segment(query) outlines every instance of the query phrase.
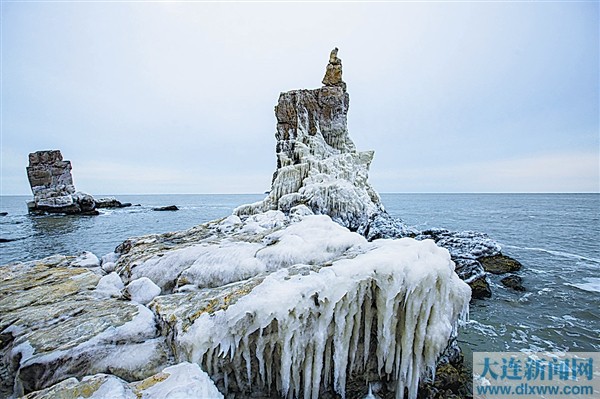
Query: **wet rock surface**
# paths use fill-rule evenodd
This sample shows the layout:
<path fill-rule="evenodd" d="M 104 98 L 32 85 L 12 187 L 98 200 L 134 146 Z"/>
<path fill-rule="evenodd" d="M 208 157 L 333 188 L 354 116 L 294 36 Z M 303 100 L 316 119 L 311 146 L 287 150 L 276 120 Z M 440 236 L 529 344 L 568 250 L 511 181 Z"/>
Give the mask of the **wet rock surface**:
<path fill-rule="evenodd" d="M 513 272 L 520 270 L 522 267 L 521 263 L 514 259 L 504 255 L 498 253 L 490 256 L 484 256 L 479 259 L 485 271 L 490 273 L 497 274 L 501 274 Z"/>
<path fill-rule="evenodd" d="M 513 274 L 503 278 L 500 280 L 503 285 L 516 291 L 526 291 L 525 287 L 523 285 L 523 281 L 521 277 Z"/>
<path fill-rule="evenodd" d="M 175 205 L 171 205 L 169 206 L 159 207 L 153 208 L 153 211 L 176 211 L 180 209 Z"/>
<path fill-rule="evenodd" d="M 120 208 L 129 207 L 133 205 L 130 203 L 123 203 L 113 197 L 105 197 L 103 198 L 95 199 L 96 203 L 96 208 Z"/>

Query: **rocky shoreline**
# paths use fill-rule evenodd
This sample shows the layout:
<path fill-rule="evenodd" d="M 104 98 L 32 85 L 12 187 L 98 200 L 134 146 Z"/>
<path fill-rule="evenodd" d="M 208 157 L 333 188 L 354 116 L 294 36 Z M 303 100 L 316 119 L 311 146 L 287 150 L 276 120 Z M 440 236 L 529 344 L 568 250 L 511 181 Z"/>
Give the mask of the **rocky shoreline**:
<path fill-rule="evenodd" d="M 358 152 L 347 131 L 349 96 L 342 78 L 342 63 L 333 49 L 321 89 L 282 92 L 275 110 L 277 121 L 277 166 L 268 196 L 262 201 L 238 207 L 231 216 L 182 231 L 128 239 L 100 259 L 88 253 L 78 257 L 56 256 L 36 261 L 6 265 L 0 288 L 0 396 L 55 397 L 73 398 L 103 394 L 127 398 L 179 395 L 236 398 L 258 397 L 363 398 L 370 393 L 381 398 L 448 398 L 468 396 L 471 379 L 462 367 L 462 356 L 456 342 L 460 321 L 466 319 L 470 300 L 492 296 L 486 273 L 518 270 L 519 263 L 501 254 L 501 247 L 483 233 L 432 229 L 419 232 L 387 214 L 378 194 L 367 181 L 373 151 Z M 34 212 L 52 210 L 89 209 L 73 187 L 69 164 L 58 152 L 30 154 L 30 180 L 34 194 Z M 60 187 L 51 195 L 48 190 L 54 181 Z"/>

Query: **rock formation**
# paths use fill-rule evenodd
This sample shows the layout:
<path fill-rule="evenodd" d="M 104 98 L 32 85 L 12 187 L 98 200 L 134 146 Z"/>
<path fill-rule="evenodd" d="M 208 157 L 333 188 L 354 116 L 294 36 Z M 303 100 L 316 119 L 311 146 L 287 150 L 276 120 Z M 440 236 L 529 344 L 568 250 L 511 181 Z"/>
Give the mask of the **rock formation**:
<path fill-rule="evenodd" d="M 130 203 L 122 203 L 115 198 L 113 197 L 102 197 L 104 198 L 95 199 L 96 204 L 96 208 L 118 208 L 129 207 L 133 205 Z"/>
<path fill-rule="evenodd" d="M 28 202 L 29 213 L 36 214 L 56 213 L 67 214 L 98 215 L 96 208 L 116 208 L 128 206 L 132 204 L 123 204 L 111 197 L 95 200 L 90 194 L 76 191 L 71 172 L 72 167 L 70 161 L 64 161 L 60 150 L 48 150 L 29 153 L 29 165 L 26 169 L 29 181 L 34 197 L 33 201 Z"/>
<path fill-rule="evenodd" d="M 95 210 L 96 205 L 92 196 L 75 190 L 71 173 L 71 162 L 63 160 L 60 150 L 51 150 L 47 151 L 40 151 L 29 154 L 29 165 L 27 169 L 27 174 L 34 197 L 33 201 L 28 203 L 29 212 L 36 214 L 53 213 L 76 214 L 98 214 Z"/>
<path fill-rule="evenodd" d="M 341 79 L 342 69 L 341 60 L 337 58 L 337 49 L 333 49 L 322 88 L 311 90 L 295 90 L 281 94 L 275 110 L 277 121 L 276 139 L 277 169 L 274 174 L 270 192 L 262 202 L 239 207 L 235 212 L 239 216 L 256 214 L 270 210 L 280 210 L 286 213 L 296 205 L 304 204 L 317 214 L 326 214 L 341 225 L 364 234 L 375 217 L 384 212 L 379 196 L 368 182 L 368 170 L 374 155 L 373 151 L 358 152 L 348 134 L 347 121 L 349 98 L 345 84 Z"/>
<path fill-rule="evenodd" d="M 346 84 L 342 81 L 342 64 L 341 59 L 337 58 L 338 48 L 336 47 L 331 51 L 330 56 L 329 62 L 326 68 L 326 72 L 322 82 L 326 86 L 336 86 L 341 87 L 345 92 L 346 88 Z"/>

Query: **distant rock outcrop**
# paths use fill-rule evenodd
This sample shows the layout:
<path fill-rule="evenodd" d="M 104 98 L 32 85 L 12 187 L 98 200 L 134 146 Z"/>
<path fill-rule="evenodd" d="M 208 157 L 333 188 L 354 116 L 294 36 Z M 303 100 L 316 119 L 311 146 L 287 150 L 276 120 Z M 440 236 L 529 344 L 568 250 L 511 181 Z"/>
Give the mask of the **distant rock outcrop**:
<path fill-rule="evenodd" d="M 103 197 L 105 198 L 100 198 L 95 200 L 96 202 L 96 208 L 120 208 L 132 206 L 132 204 L 130 203 L 122 203 L 115 198 L 113 197 Z"/>
<path fill-rule="evenodd" d="M 176 211 L 180 209 L 175 205 L 169 205 L 171 206 L 166 206 L 153 208 L 153 211 Z"/>
<path fill-rule="evenodd" d="M 76 191 L 71 172 L 72 167 L 70 161 L 64 160 L 60 150 L 46 150 L 29 153 L 29 164 L 27 171 L 29 181 L 34 197 L 33 201 L 28 202 L 29 212 L 33 214 L 45 214 L 49 213 L 94 215 L 98 214 L 97 208 L 120 208 L 132 205 L 128 203 L 122 203 L 112 197 L 102 198 L 97 200 L 87 193 Z"/>
<path fill-rule="evenodd" d="M 50 150 L 46 151 L 39 151 L 29 154 L 29 165 L 27 169 L 27 174 L 34 197 L 33 201 L 28 202 L 29 212 L 35 214 L 53 213 L 74 214 L 84 214 L 93 215 L 97 214 L 95 200 L 91 195 L 81 192 L 77 192 L 73 183 L 71 172 L 72 167 L 70 161 L 64 161 L 60 150 Z"/>

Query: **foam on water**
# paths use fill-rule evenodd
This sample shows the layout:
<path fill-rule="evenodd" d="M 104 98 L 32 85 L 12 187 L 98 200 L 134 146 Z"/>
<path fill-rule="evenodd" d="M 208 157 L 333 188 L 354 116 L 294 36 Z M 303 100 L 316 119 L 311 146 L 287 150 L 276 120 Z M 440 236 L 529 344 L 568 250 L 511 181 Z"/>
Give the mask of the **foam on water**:
<path fill-rule="evenodd" d="M 542 252 L 557 256 L 576 259 L 600 264 L 600 259 L 596 258 L 587 257 L 562 251 L 551 250 L 543 248 L 531 247 L 522 247 L 510 245 L 503 245 L 503 247 L 512 249 L 516 249 Z"/>
<path fill-rule="evenodd" d="M 565 285 L 572 286 L 588 292 L 595 292 L 600 293 L 600 278 L 584 278 L 585 283 L 565 283 Z"/>

